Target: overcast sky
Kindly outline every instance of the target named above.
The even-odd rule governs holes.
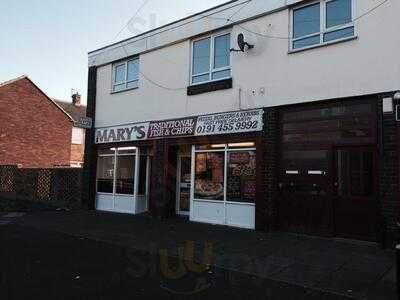
[[[79,90],[86,102],[87,76],[87,52],[122,39],[200,11],[227,1],[228,0],[149,0],[140,13],[118,37],[117,35],[135,13],[145,0],[0,0],[0,7],[1,14],[0,23],[0,82],[4,81],[26,74],[50,97],[66,100],[70,99],[71,89]]]

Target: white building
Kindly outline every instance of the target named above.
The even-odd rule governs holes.
[[[97,172],[97,179],[90,176],[91,187],[89,200],[96,209],[134,214],[149,211],[156,215],[189,215],[189,220],[249,228],[277,228],[290,231],[376,240],[381,238],[381,233],[391,233],[395,223],[395,200],[399,193],[398,148],[394,138],[399,126],[395,119],[396,92],[400,90],[400,61],[398,57],[400,22],[397,17],[400,5],[397,0],[321,0],[311,1],[289,0],[236,0],[89,53],[89,108],[92,112],[95,126],[87,156],[87,167]],[[242,33],[244,40],[237,42]]]

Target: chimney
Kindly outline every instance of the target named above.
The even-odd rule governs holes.
[[[78,92],[72,95],[72,102],[74,106],[80,106],[81,104],[81,96]]]

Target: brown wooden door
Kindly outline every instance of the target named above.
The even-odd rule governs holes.
[[[333,232],[332,227],[332,201],[329,189],[330,185],[331,172],[329,163],[330,159],[330,150],[326,148],[319,149],[315,147],[308,149],[304,147],[300,150],[287,150],[283,152],[278,202],[278,221],[280,230],[300,233],[321,235],[326,236],[332,236]]]
[[[377,206],[377,172],[376,153],[373,147],[346,147],[342,148],[335,148],[334,153],[334,173],[333,192],[334,225],[335,235],[342,237],[359,239],[376,240]]]

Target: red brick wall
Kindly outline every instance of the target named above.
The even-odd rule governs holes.
[[[24,78],[13,83],[0,87],[0,164],[21,164],[25,167],[51,167],[57,165],[69,165],[70,161],[71,139],[72,124],[70,120],[60,109],[41,93],[29,79]]]

